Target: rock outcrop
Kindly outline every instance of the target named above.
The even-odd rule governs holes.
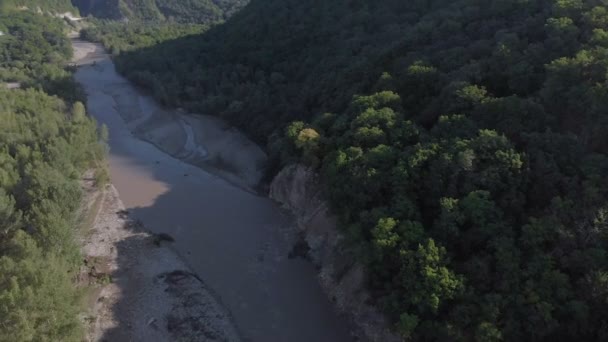
[[[293,213],[303,240],[308,246],[306,257],[312,261],[319,269],[319,279],[323,289],[339,311],[349,316],[357,329],[356,335],[365,340],[389,342],[401,340],[398,336],[390,331],[390,326],[386,318],[376,308],[369,304],[370,296],[366,289],[366,274],[363,266],[357,262],[349,251],[342,247],[343,237],[338,230],[336,218],[331,214],[327,203],[324,199],[318,176],[314,171],[304,165],[291,165],[284,168],[273,180],[270,187],[270,198],[278,202],[285,208]]]

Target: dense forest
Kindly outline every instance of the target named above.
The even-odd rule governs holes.
[[[27,12],[8,12],[3,14],[0,23],[0,31],[6,32],[6,35],[0,37],[0,81],[7,82],[19,82],[26,88],[36,88],[44,91],[49,94],[58,96],[72,102],[77,100],[84,101],[84,95],[71,76],[71,71],[65,68],[65,62],[71,58],[72,50],[69,40],[65,37],[64,26],[61,21],[45,17],[41,19]],[[47,28],[40,27],[41,20],[48,26]]]
[[[248,0],[136,0],[109,0],[105,1],[85,0],[73,0],[74,5],[78,7],[83,15],[92,15],[98,18],[112,19],[117,20],[132,20],[162,22],[165,21],[179,23],[210,23],[222,21],[247,4]]]
[[[1,11],[0,26],[5,35],[0,36],[0,268],[0,341],[82,341],[82,329],[78,315],[82,308],[80,290],[75,288],[74,278],[82,262],[76,240],[78,234],[75,214],[80,205],[81,189],[79,182],[84,170],[99,166],[105,154],[95,122],[86,115],[84,105],[78,101],[82,96],[65,66],[71,57],[72,52],[61,20],[27,11],[13,12]],[[6,89],[4,82],[22,82],[21,89]]]
[[[608,133],[608,6],[601,0],[522,0],[345,1],[255,0],[225,23],[204,32],[150,46],[115,39],[113,44],[130,47],[116,58],[118,69],[139,85],[146,87],[163,103],[225,118],[264,144],[280,163],[304,162],[318,170],[351,249],[369,268],[369,286],[378,305],[385,309],[404,338],[413,340],[516,341],[595,341],[608,339],[608,184]]]

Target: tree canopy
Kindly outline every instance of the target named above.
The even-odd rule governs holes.
[[[267,143],[269,151],[284,163],[305,162],[320,171],[333,209],[338,215],[350,247],[369,268],[369,286],[378,305],[384,308],[404,338],[414,340],[468,340],[475,341],[524,340],[563,341],[608,339],[607,254],[607,127],[608,9],[603,1],[560,0],[446,1],[340,1],[255,0],[225,23],[202,33],[131,50],[116,57],[118,69],[139,85],[149,88],[161,102],[227,118],[259,141]]]
[[[6,34],[0,37],[0,147],[0,341],[82,341],[82,330],[78,315],[81,308],[80,295],[73,283],[75,273],[80,265],[79,248],[75,240],[77,236],[74,214],[80,206],[81,192],[79,181],[84,170],[98,165],[104,156],[96,123],[86,115],[84,106],[79,100],[82,94],[75,85],[65,66],[71,55],[69,42],[63,32],[61,20],[25,11],[0,14],[0,25]],[[7,89],[3,82],[21,80],[23,89]]]

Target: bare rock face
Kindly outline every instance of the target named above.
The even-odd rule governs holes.
[[[280,203],[295,214],[298,220],[306,220],[325,204],[321,197],[320,189],[317,185],[317,175],[307,167],[299,164],[294,164],[284,168],[274,179],[270,187],[270,197]]]
[[[319,266],[328,257],[327,253],[333,251],[341,237],[335,228],[335,219],[329,215],[329,209],[326,202],[322,198],[322,193],[317,181],[317,175],[308,168],[301,165],[291,165],[282,170],[274,179],[270,187],[270,198],[280,203],[293,214],[307,244],[310,248],[307,257]]]
[[[324,199],[318,176],[312,169],[302,165],[296,164],[286,167],[274,178],[270,186],[270,198],[278,202],[285,208],[292,212],[295,218],[303,240],[308,246],[306,257],[310,259],[319,269],[319,278],[323,289],[339,311],[349,316],[358,330],[357,335],[364,340],[389,342],[402,340],[390,330],[390,326],[386,318],[374,307],[369,305],[370,297],[366,289],[366,275],[364,267],[355,261],[354,256],[342,247],[343,237],[338,230],[336,218],[331,214],[327,203]]]

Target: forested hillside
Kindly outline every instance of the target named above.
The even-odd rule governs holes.
[[[7,34],[0,37],[0,82],[19,82],[26,88],[30,87],[40,89],[52,95],[57,95],[69,101],[84,100],[84,95],[72,79],[70,71],[65,69],[65,65],[73,53],[69,40],[65,37],[64,26],[61,21],[48,18],[40,19],[31,12],[15,12],[9,11],[3,14],[0,23],[0,30]],[[41,24],[48,25],[48,27],[40,27]]]
[[[285,163],[301,161],[318,168],[350,246],[369,268],[369,286],[378,305],[384,308],[403,337],[413,340],[540,341],[596,341],[608,339],[608,183],[608,131],[608,8],[603,1],[562,0],[348,1],[255,0],[222,25],[198,36],[191,36],[122,54],[116,59],[119,69],[139,85],[147,87],[165,104],[185,107],[192,111],[223,116],[262,142]]]
[[[185,1],[179,0],[110,0],[106,1],[86,0],[73,0],[74,4],[79,8],[84,15],[92,15],[98,18],[115,19],[131,19],[149,21],[164,21],[184,23],[211,23],[220,21],[225,19],[246,4],[249,0],[189,0]]]
[[[77,234],[75,213],[80,205],[81,190],[79,181],[85,169],[98,166],[104,155],[104,150],[100,144],[96,124],[86,115],[84,105],[76,100],[83,98],[65,67],[72,52],[61,20],[27,11],[14,12],[0,12],[0,27],[5,34],[0,39],[0,341],[82,341],[82,329],[78,315],[82,307],[80,292],[73,283],[82,261],[76,241]],[[21,89],[7,90],[3,82],[22,82]]]

